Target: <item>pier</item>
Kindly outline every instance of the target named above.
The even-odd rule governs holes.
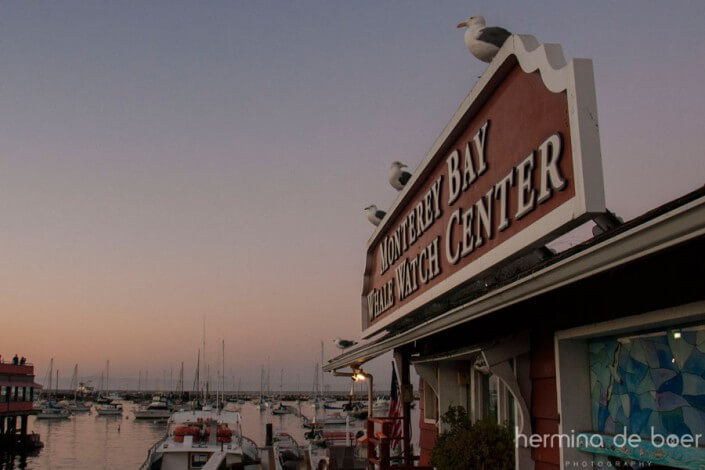
[[[32,364],[2,364],[0,366],[0,448],[31,448],[39,445],[38,436],[28,433],[28,417],[36,412],[33,408],[34,390],[42,387],[34,381],[34,368]]]

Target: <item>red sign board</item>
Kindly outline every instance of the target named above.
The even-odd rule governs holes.
[[[590,60],[576,59],[566,64],[558,46],[539,46],[532,37],[513,36],[505,44],[439,138],[368,243],[362,302],[363,336],[369,336],[482,273],[576,226],[592,214],[605,210],[592,68]]]

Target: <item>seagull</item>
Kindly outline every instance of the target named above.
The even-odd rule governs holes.
[[[467,27],[464,37],[465,43],[469,51],[477,58],[485,62],[490,62],[494,57],[507,39],[512,34],[505,29],[500,27],[486,27],[484,17],[480,16],[471,16],[467,20],[462,22],[457,25],[458,29]]]
[[[335,344],[339,349],[344,350],[353,346],[357,344],[357,342],[355,341],[341,339],[340,337],[337,337],[334,341]]]
[[[378,226],[387,213],[377,209],[377,205],[370,205],[364,209],[367,213],[367,218],[373,225]]]
[[[411,177],[411,173],[410,173],[401,169],[408,166],[398,161],[394,161],[391,166],[389,176],[389,181],[392,186],[393,187],[398,190],[402,190]]]

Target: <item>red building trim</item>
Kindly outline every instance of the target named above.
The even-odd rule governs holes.
[[[430,466],[430,453],[438,436],[438,428],[436,424],[425,422],[424,415],[424,405],[425,401],[424,396],[424,383],[423,379],[419,379],[419,391],[420,395],[419,406],[420,413],[419,418],[419,445],[420,455],[419,466]]]
[[[530,375],[532,387],[530,411],[533,425],[533,432],[540,435],[549,434],[557,434],[559,430],[559,421],[556,380],[556,372],[554,348],[553,332],[543,332],[533,336],[531,340],[531,356]],[[558,446],[551,448],[550,444],[532,449],[532,458],[535,462],[535,470],[551,470],[560,468],[560,455]]]

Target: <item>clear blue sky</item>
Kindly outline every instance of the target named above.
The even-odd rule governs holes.
[[[486,17],[488,24],[535,35],[540,41],[562,43],[566,56],[594,59],[608,207],[627,219],[705,183],[704,152],[705,2],[453,1],[262,2],[258,1],[65,1],[57,2],[15,1],[0,4],[0,281],[0,354],[24,353],[38,363],[40,377],[51,355],[68,376],[75,361],[87,373],[96,373],[109,357],[116,374],[127,376],[148,368],[153,376],[184,360],[190,376],[200,339],[202,317],[207,316],[210,361],[215,361],[217,339],[225,338],[230,372],[258,385],[260,365],[271,355],[272,371],[288,368],[287,382],[310,384],[321,338],[332,354],[332,337],[357,337],[365,242],[372,230],[361,209],[371,202],[386,208],[397,194],[385,180],[390,161],[403,160],[414,169],[484,68],[465,48],[457,22],[475,13]]]

